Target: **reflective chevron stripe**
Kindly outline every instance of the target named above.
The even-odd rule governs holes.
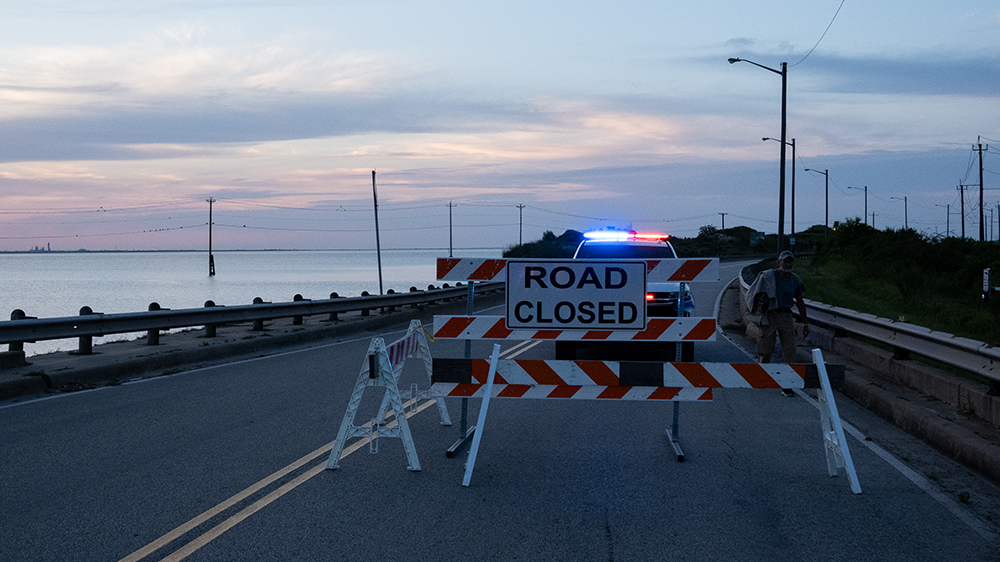
[[[647,264],[647,283],[666,282],[702,282],[719,281],[719,258],[699,258],[697,259],[655,259],[645,260]],[[445,281],[505,281],[506,259],[474,258],[437,258],[437,279]]]
[[[556,399],[597,400],[609,399],[618,400],[700,401],[712,401],[712,389],[675,387],[576,386],[566,385],[507,385],[494,383],[492,397],[499,398]],[[484,398],[484,384],[436,383],[431,388],[431,396],[474,398]]]
[[[435,338],[489,340],[520,340],[539,339],[565,341],[651,341],[666,342],[689,341],[714,341],[716,337],[716,320],[712,318],[680,317],[676,318],[649,318],[645,330],[564,330],[506,329],[505,316],[434,316]]]
[[[705,388],[806,388],[806,365],[789,365],[782,363],[665,363],[630,361],[553,361],[537,359],[502,359],[497,364],[496,383],[533,386],[623,386]],[[432,382],[484,384],[490,363],[484,359],[434,359]]]

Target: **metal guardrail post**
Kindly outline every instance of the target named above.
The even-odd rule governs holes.
[[[79,339],[77,354],[82,355],[88,355],[92,354],[93,340],[93,336],[80,336]],[[86,316],[95,314],[91,307],[85,306],[80,308],[79,315],[82,316]]]
[[[258,319],[253,321],[252,331],[264,331],[264,319]],[[255,297],[252,304],[257,305],[266,304],[261,297]]]
[[[27,317],[24,311],[20,309],[16,309],[11,312],[10,319],[13,321],[17,320],[34,319],[34,317]],[[24,342],[9,342],[8,351],[13,352],[24,352]]]
[[[24,341],[13,341],[8,343],[8,351],[0,352],[0,368],[9,368],[25,366],[27,365],[24,349]],[[23,310],[15,309],[10,316],[11,321],[20,321],[34,319],[36,318],[26,316]]]
[[[390,306],[383,308],[382,311],[383,313],[387,311],[391,313],[396,311],[396,307],[391,305]],[[396,294],[394,290],[390,288],[386,292],[387,295],[392,295]]]
[[[159,340],[160,330],[157,328],[152,328],[147,331],[147,345],[154,346],[159,345]],[[165,310],[170,310],[161,308],[159,304],[153,301],[148,307],[148,311],[152,312],[156,311]]]
[[[303,315],[298,315],[293,317],[292,325],[303,325]],[[311,301],[311,299],[306,299],[300,294],[296,294],[293,298],[293,302]]]
[[[336,312],[330,312],[328,320],[331,321],[337,321],[338,319],[338,313]],[[331,300],[334,299],[339,298],[339,294],[336,292],[332,292],[329,297]]]
[[[204,327],[205,332],[204,336],[207,338],[212,338],[216,337],[217,328],[217,324],[206,324]],[[216,306],[215,302],[211,300],[207,300],[204,304],[204,307],[211,308]]]
[[[365,317],[369,316],[370,314],[370,309],[366,308],[362,308],[360,312],[360,316]],[[365,297],[370,296],[370,293],[367,291],[363,291],[361,294],[362,297]]]

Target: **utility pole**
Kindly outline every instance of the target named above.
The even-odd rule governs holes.
[[[453,257],[453,244],[452,221],[452,212],[453,204],[450,200],[448,204],[449,212],[449,257]]]
[[[212,209],[213,205],[216,200],[210,197],[206,201],[210,204],[209,221],[209,275],[214,277],[215,273],[214,257],[212,251],[212,227],[213,223],[212,214]]]
[[[377,258],[380,295],[384,295],[383,286],[383,281],[380,248],[379,228],[377,206],[376,174],[376,170],[372,170],[373,197],[374,201],[375,228],[376,232]]]
[[[864,198],[865,202],[864,211],[864,216],[863,214],[865,224],[867,224],[867,214],[868,216],[867,209],[868,207],[867,186],[861,187],[848,186],[848,189],[864,189]]]
[[[902,198],[893,196],[889,199],[902,200],[904,201],[904,229],[908,229],[908,212],[907,195]]]
[[[977,151],[979,155],[979,239],[980,241],[984,241],[984,223],[983,174],[983,152],[988,150],[988,144],[985,148],[981,142],[981,137],[977,137],[978,148],[973,146],[973,150]]]
[[[725,215],[729,213],[726,213],[721,212],[717,214],[720,214],[722,218],[722,231],[726,230],[725,229]]]
[[[958,190],[960,191],[960,201],[961,205],[960,209],[961,213],[960,215],[961,219],[961,230],[963,240],[966,236],[965,227],[964,196],[964,189],[969,186],[960,183],[958,186]]]
[[[523,209],[526,205],[520,204],[516,206],[519,210],[519,245],[523,244],[523,238],[522,240],[523,230]]]

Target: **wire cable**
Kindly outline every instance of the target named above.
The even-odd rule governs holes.
[[[818,46],[832,26],[836,18],[844,4],[846,0],[842,0],[841,3],[826,29],[812,49],[800,60],[790,66],[794,67],[806,60]]]

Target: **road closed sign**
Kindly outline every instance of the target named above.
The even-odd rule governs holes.
[[[509,260],[507,264],[506,301],[506,328],[636,330],[645,329],[646,262],[641,261],[596,260]]]

